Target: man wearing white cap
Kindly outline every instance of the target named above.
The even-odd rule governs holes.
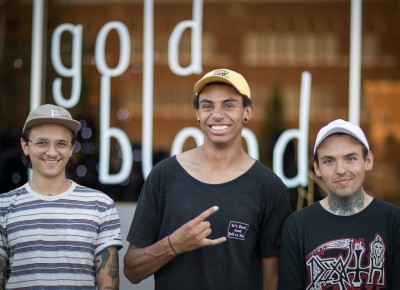
[[[226,69],[218,69],[208,73],[196,83],[194,89],[196,94],[193,102],[200,127],[204,134],[204,143],[198,147],[164,160],[155,166],[144,184],[128,236],[130,246],[124,259],[124,273],[131,282],[136,283],[155,273],[155,290],[211,290],[276,289],[278,274],[279,239],[281,226],[291,211],[286,187],[272,171],[248,155],[243,148],[241,135],[243,127],[252,117],[253,111],[249,86],[243,76],[236,72]]]
[[[23,161],[32,171],[32,179],[21,187],[0,195],[0,289],[119,289],[118,251],[122,246],[119,217],[113,201],[102,192],[81,186],[66,178],[66,167],[72,155],[76,136],[81,124],[72,118],[69,112],[62,107],[47,104],[39,107],[30,113],[24,125],[21,141]]]
[[[366,172],[373,168],[373,157],[366,138],[360,127],[350,122],[339,119],[330,123],[321,129],[317,136],[314,149],[314,171],[322,179],[328,190],[327,197],[291,215],[286,221],[282,231],[282,240],[279,276],[279,290],[312,289],[351,289],[355,290],[370,289],[400,289],[400,208],[396,206],[378,199],[366,193],[363,187]]]

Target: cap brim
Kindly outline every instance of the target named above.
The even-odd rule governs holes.
[[[68,128],[74,132],[76,134],[79,130],[81,126],[80,122],[79,122],[75,120],[58,118],[34,118],[30,120],[24,125],[23,131],[38,125],[45,124],[56,124],[64,126]]]
[[[353,132],[352,131],[345,128],[339,127],[335,127],[337,128],[332,128],[326,131],[319,139],[320,139],[318,143],[315,144],[314,149],[314,153],[315,153],[317,149],[324,140],[330,136],[337,133],[341,133],[349,135],[353,137],[363,144],[369,149],[369,145],[364,143],[367,141],[365,140],[366,141],[363,140]]]
[[[226,83],[232,86],[237,90],[238,90],[240,94],[243,94],[243,92],[240,92],[234,84],[230,81],[227,78],[216,75],[212,76],[210,76],[202,79],[197,82],[194,87],[195,93],[198,94],[207,84],[215,82],[221,82]]]

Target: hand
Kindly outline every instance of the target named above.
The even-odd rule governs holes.
[[[213,246],[221,243],[226,241],[226,237],[222,237],[217,239],[210,239],[206,238],[212,233],[210,222],[206,221],[207,218],[219,210],[218,206],[213,206],[202,213],[179,228],[173,233],[169,237],[172,245],[174,249],[177,253],[181,253],[190,251],[206,246]]]

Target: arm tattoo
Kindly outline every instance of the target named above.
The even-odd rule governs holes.
[[[110,255],[109,249],[106,249],[102,251],[95,256],[95,268],[97,275],[104,268],[107,263],[108,259],[109,259]]]
[[[6,257],[0,256],[0,290],[6,289],[5,288],[6,284],[6,277],[8,269],[8,261]]]
[[[113,280],[119,276],[119,269],[118,256],[118,252],[111,254],[111,262],[109,268],[109,275]]]
[[[118,252],[119,251],[112,247],[108,248],[102,251],[95,256],[95,267],[96,275],[104,277],[106,279],[100,279],[104,281],[104,285],[99,289],[111,290],[115,290],[119,289],[119,267]]]

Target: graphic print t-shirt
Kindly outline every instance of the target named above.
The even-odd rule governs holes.
[[[368,207],[359,213],[351,216],[336,216],[323,209],[319,203],[315,203],[307,208],[297,212],[288,218],[282,232],[282,244],[281,248],[279,290],[299,289],[316,290],[367,290],[400,289],[400,207],[375,199]]]

